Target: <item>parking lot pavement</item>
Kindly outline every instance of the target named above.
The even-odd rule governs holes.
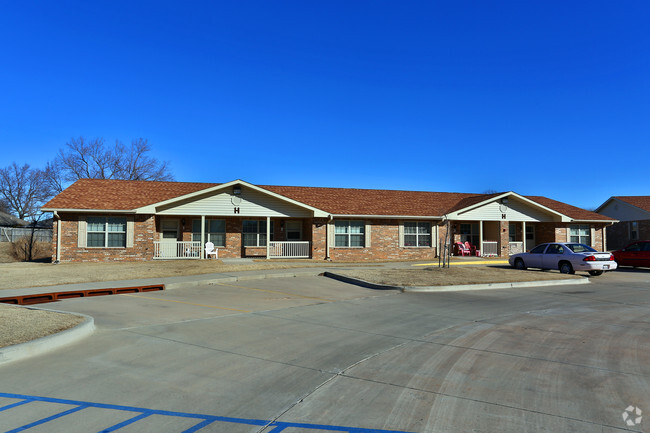
[[[642,431],[643,425],[628,426],[621,416],[629,405],[647,410],[650,393],[650,272],[632,271],[606,274],[586,285],[452,293],[406,293],[375,291],[319,277],[261,280],[140,294],[66,300],[53,305],[56,309],[93,315],[98,330],[95,335],[75,345],[38,357],[0,367],[0,431],[55,432],[281,432],[342,431],[360,433],[373,429],[420,432],[495,431]]]

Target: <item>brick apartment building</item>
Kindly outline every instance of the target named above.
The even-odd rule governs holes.
[[[633,241],[650,239],[650,196],[613,196],[606,201],[595,211],[620,221],[606,228],[606,237],[609,249],[619,249],[624,247]]]
[[[257,185],[238,180],[222,184],[83,179],[76,182],[47,203],[42,210],[54,213],[53,261],[155,260],[162,259],[200,259],[205,257],[204,246],[209,240],[217,248],[219,258],[257,257],[276,258],[305,258],[340,261],[381,260],[432,260],[445,245],[469,241],[480,255],[502,257],[530,249],[539,243],[557,241],[582,242],[600,250],[606,249],[604,231],[615,219],[544,197],[520,195],[514,192],[484,194]]]

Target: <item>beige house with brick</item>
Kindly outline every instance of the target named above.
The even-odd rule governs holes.
[[[543,197],[520,195],[514,192],[484,194],[257,185],[240,180],[221,184],[83,179],[76,182],[47,203],[42,210],[54,213],[53,261],[157,260],[162,259],[205,259],[205,243],[210,242],[217,248],[219,258],[259,257],[264,258],[305,258],[341,261],[377,260],[432,260],[445,245],[469,241],[482,256],[505,256],[530,249],[539,243],[557,241],[580,241],[603,251],[606,247],[603,235],[606,226],[615,222],[612,218]]]
[[[620,221],[607,227],[606,233],[607,245],[612,250],[622,248],[636,240],[650,240],[650,196],[612,196],[596,209],[596,212]]]

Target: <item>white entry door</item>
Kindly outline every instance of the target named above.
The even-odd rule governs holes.
[[[525,241],[524,250],[524,251],[528,251],[535,247],[536,246],[535,233],[535,226],[531,225],[526,225]]]

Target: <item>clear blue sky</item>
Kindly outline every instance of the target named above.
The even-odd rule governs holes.
[[[103,137],[109,141],[148,137],[157,158],[169,161],[177,181],[225,182],[239,178],[257,184],[300,185],[465,192],[514,191],[526,195],[543,195],[582,207],[595,208],[612,195],[650,195],[649,159],[650,115],[650,3],[646,1],[301,1],[0,1],[0,101],[0,167],[22,162],[42,168],[71,137]]]

